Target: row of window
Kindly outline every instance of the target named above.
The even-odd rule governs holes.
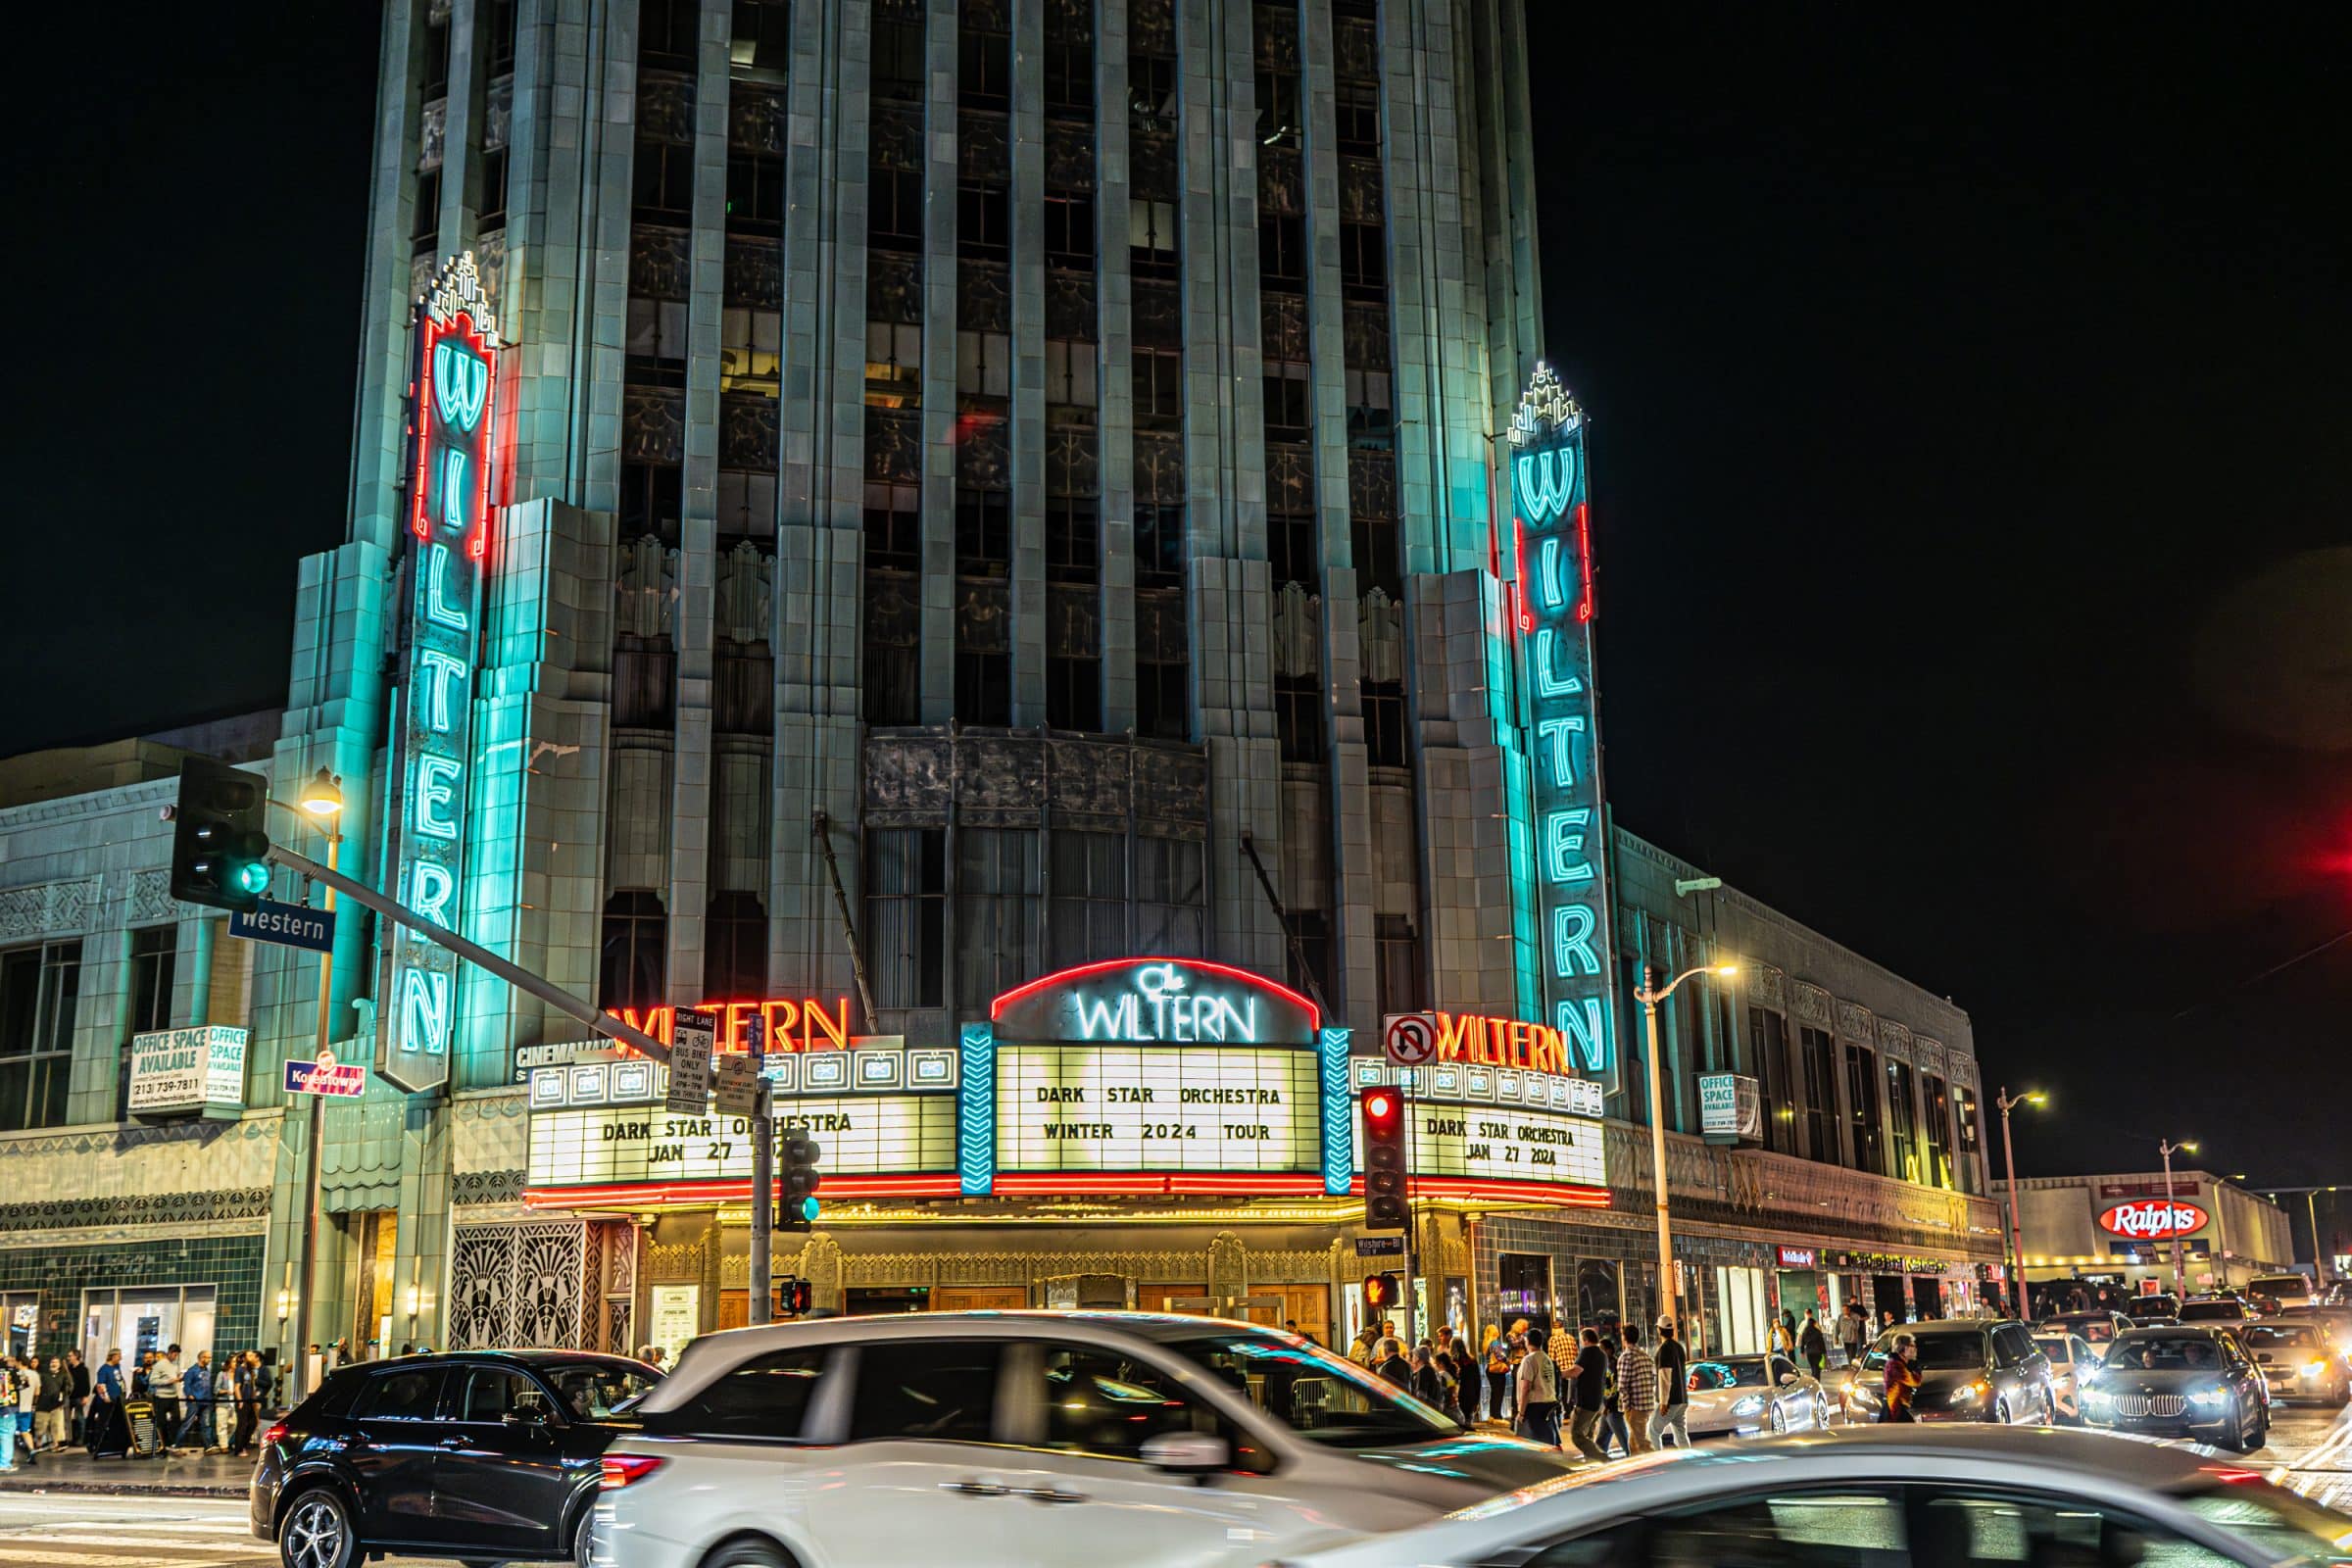
[[[73,938],[0,952],[0,1133],[66,1123],[83,958],[83,942]],[[129,1045],[133,1035],[172,1027],[177,927],[164,925],[134,929],[130,934],[116,1118],[126,1114]]]

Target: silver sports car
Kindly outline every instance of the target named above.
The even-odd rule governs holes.
[[[1835,1404],[1822,1385],[1781,1356],[1747,1355],[1693,1360],[1690,1365],[1689,1429],[1692,1437],[1746,1437],[1828,1428]]]

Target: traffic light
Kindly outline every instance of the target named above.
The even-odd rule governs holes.
[[[814,1141],[797,1132],[788,1134],[782,1142],[778,1184],[781,1197],[775,1228],[784,1231],[808,1231],[819,1212],[820,1204],[814,1195],[822,1180],[815,1167],[821,1157],[821,1147]]]
[[[1401,1288],[1397,1273],[1383,1271],[1366,1276],[1363,1283],[1364,1307],[1367,1317],[1377,1321],[1378,1315],[1395,1309],[1401,1298]]]
[[[785,1314],[804,1317],[811,1308],[813,1300],[812,1285],[805,1278],[794,1277],[778,1282],[778,1305]]]
[[[1409,1207],[1406,1193],[1406,1125],[1401,1093],[1394,1087],[1380,1086],[1363,1090],[1358,1097],[1364,1131],[1364,1160],[1366,1204],[1364,1224],[1366,1231],[1406,1231],[1409,1227]]]
[[[271,873],[266,858],[270,847],[265,818],[266,787],[260,776],[203,757],[189,756],[181,763],[170,886],[171,896],[181,901],[236,910],[252,910],[270,886]]]

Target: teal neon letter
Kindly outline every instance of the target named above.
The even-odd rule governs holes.
[[[1542,525],[1564,515],[1572,500],[1577,477],[1577,454],[1573,448],[1560,448],[1518,457],[1512,465],[1522,514],[1531,524]]]
[[[1563,790],[1574,788],[1576,781],[1571,736],[1585,732],[1587,722],[1582,715],[1561,715],[1539,720],[1536,727],[1541,747],[1548,751],[1553,784]]]
[[[467,671],[462,662],[446,653],[428,649],[420,652],[421,678],[416,698],[426,727],[435,734],[451,733],[455,710],[452,692],[461,691]]]
[[[469,617],[466,608],[449,603],[445,592],[451,569],[451,557],[447,545],[436,543],[426,547],[424,568],[427,575],[424,612],[427,620],[460,633],[468,629]]]
[[[1601,1002],[1596,998],[1587,998],[1580,1001],[1563,1001],[1558,1004],[1556,1013],[1559,1031],[1588,1071],[1598,1073],[1606,1070],[1609,1056]]]
[[[1591,881],[1594,874],[1591,861],[1582,855],[1585,836],[1582,830],[1591,820],[1590,808],[1576,808],[1551,812],[1544,819],[1545,863],[1550,881],[1563,884]]]
[[[457,830],[454,813],[461,772],[460,764],[456,759],[429,756],[418,759],[416,769],[416,795],[415,817],[416,831],[421,834],[446,840],[455,838]]]
[[[1579,695],[1583,690],[1581,678],[1572,674],[1564,675],[1558,672],[1559,660],[1556,653],[1559,643],[1558,635],[1553,628],[1543,628],[1536,633],[1534,644],[1534,675],[1537,695],[1540,699]]]
[[[464,450],[450,449],[443,454],[441,490],[442,522],[452,531],[462,535],[471,523],[467,480],[468,456]]]
[[[1602,968],[1591,941],[1597,920],[1590,907],[1574,904],[1561,906],[1553,911],[1553,954],[1555,974],[1563,979],[1578,973],[1594,976],[1601,974]]]
[[[1546,538],[1542,542],[1539,570],[1544,604],[1546,609],[1561,609],[1565,601],[1560,572],[1560,541],[1556,536]]]
[[[431,860],[419,860],[412,867],[409,903],[415,912],[446,928],[451,928],[451,905],[454,899],[454,880],[448,867]]]
[[[411,967],[404,971],[401,1002],[402,1029],[401,1048],[437,1055],[444,1053],[451,1014],[451,975]]]
[[[483,409],[487,387],[487,368],[484,363],[454,343],[444,341],[435,343],[433,374],[435,403],[442,422],[456,426],[462,432],[470,432],[478,421]]]

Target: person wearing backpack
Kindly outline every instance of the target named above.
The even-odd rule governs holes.
[[[1798,1352],[1808,1365],[1813,1378],[1818,1381],[1822,1378],[1827,1356],[1827,1343],[1816,1315],[1808,1309],[1798,1336]]]
[[[1559,1412],[1559,1383],[1556,1365],[1546,1351],[1547,1336],[1544,1329],[1532,1327],[1527,1332],[1527,1353],[1521,1358],[1515,1373],[1514,1398],[1519,1412],[1519,1436],[1557,1448],[1560,1445]]]
[[[1509,1387],[1511,1379],[1511,1367],[1506,1348],[1498,1329],[1490,1323],[1487,1330],[1488,1336],[1484,1349],[1484,1370],[1488,1393],[1488,1418],[1507,1422],[1510,1418]]]

